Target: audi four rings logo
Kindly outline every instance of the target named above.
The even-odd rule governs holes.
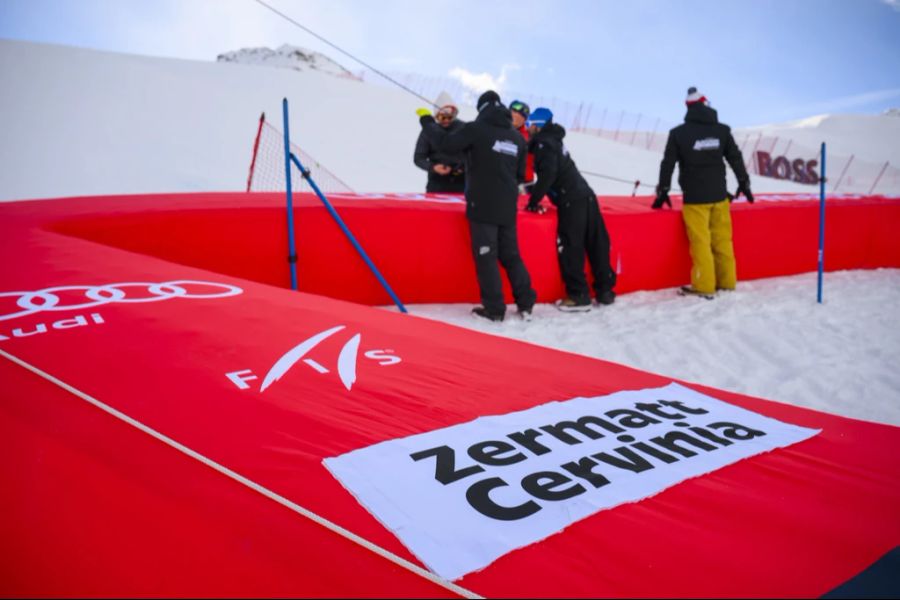
[[[240,294],[244,291],[236,286],[226,284],[191,280],[177,280],[162,283],[128,282],[100,285],[73,285],[52,287],[37,291],[26,292],[20,291],[0,292],[0,298],[17,297],[15,305],[21,310],[0,314],[0,321],[12,319],[47,311],[78,310],[92,308],[111,303],[140,303],[155,302],[175,298],[204,299],[228,297]],[[64,304],[61,296],[71,297],[73,292],[82,292],[83,298],[76,298],[77,302]],[[196,287],[213,288],[208,291],[196,291]],[[189,291],[185,286],[193,290]]]
[[[319,344],[336,333],[345,329],[345,325],[338,325],[311,336],[288,351],[276,361],[265,376],[259,391],[264,392],[267,388],[280,379],[297,363],[302,361],[320,374],[330,373],[329,369],[307,355]],[[357,371],[361,334],[357,333],[344,343],[337,357],[336,366],[339,378],[346,389],[350,391],[357,378]],[[379,366],[390,366],[402,362],[401,358],[393,354],[393,350],[385,349],[375,349],[362,353],[365,358],[376,361]],[[259,378],[250,370],[246,369],[225,374],[239,389],[248,389],[251,387],[245,382]]]

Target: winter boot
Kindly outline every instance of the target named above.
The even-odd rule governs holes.
[[[709,294],[695,290],[689,286],[683,286],[679,288],[677,294],[684,296],[695,296],[710,300],[716,299],[714,294]]]
[[[560,300],[556,301],[555,305],[560,311],[567,312],[586,312],[591,310],[591,303],[590,299],[585,299],[577,300],[567,297]]]
[[[605,290],[597,296],[597,303],[600,305],[610,305],[614,303],[616,295],[613,290]]]
[[[471,310],[473,315],[492,321],[498,322],[502,322],[504,319],[504,314],[499,314],[489,313],[485,307],[481,306],[477,306]]]

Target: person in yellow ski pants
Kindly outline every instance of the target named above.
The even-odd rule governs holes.
[[[743,194],[749,203],[754,201],[742,155],[728,126],[719,122],[717,112],[709,106],[707,99],[692,86],[685,101],[687,108],[684,123],[670,130],[661,165],[655,200],[650,208],[660,209],[665,205],[672,206],[668,194],[675,165],[679,166],[679,183],[683,192],[683,217],[689,242],[692,265],[689,286],[682,286],[678,292],[683,295],[697,295],[712,300],[718,290],[733,290],[736,286],[736,263],[732,240],[732,225],[730,213],[731,196],[726,189],[726,161],[733,170],[738,181],[737,196]]]
[[[682,214],[689,242],[690,254],[692,260],[691,279],[691,288],[701,294],[713,294],[718,290],[733,290],[736,285],[736,264],[732,240],[732,225],[730,213],[730,203],[726,197],[718,202],[702,204],[683,204]]]

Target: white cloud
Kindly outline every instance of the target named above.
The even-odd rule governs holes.
[[[473,73],[462,67],[455,67],[450,70],[448,74],[450,77],[459,81],[467,91],[465,101],[469,103],[473,102],[476,96],[488,90],[493,90],[498,92],[502,97],[508,78],[508,72],[521,69],[520,65],[514,64],[506,64],[501,67],[500,73],[497,77],[487,72],[479,73]]]
[[[900,0],[882,0],[882,2],[892,8],[896,11],[900,12]]]

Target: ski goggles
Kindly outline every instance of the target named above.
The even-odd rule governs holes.
[[[517,112],[527,119],[530,114],[530,110],[529,106],[525,103],[517,100],[510,103],[509,110]]]
[[[452,121],[458,115],[458,110],[454,106],[450,105],[445,105],[439,109],[436,115],[436,119],[440,121]]]

